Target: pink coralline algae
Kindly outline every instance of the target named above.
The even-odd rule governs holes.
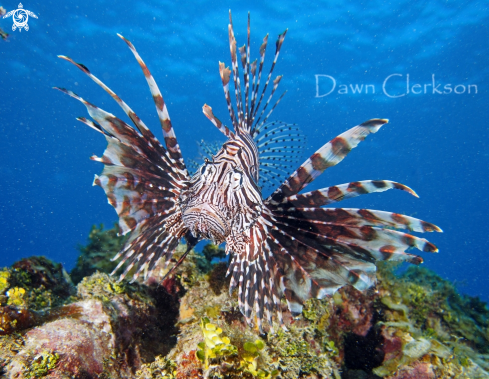
[[[105,370],[104,363],[109,362],[116,344],[111,323],[110,314],[104,310],[102,302],[95,300],[87,300],[68,305],[62,310],[68,317],[53,321],[32,329],[25,334],[25,346],[16,356],[7,368],[10,378],[24,378],[32,361],[36,356],[41,355],[45,352],[57,352],[60,357],[59,362],[50,374],[50,378],[62,378],[68,375],[76,377],[97,377]]]
[[[409,366],[401,369],[394,375],[385,379],[433,379],[437,378],[432,368],[431,363],[417,362],[414,366],[410,367]]]

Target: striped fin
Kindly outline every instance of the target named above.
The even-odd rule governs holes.
[[[268,38],[268,34],[264,39],[260,49],[260,61],[257,74],[257,61],[250,62],[250,14],[248,14],[247,43],[241,47],[237,48],[232,19],[231,11],[229,15],[230,22],[228,26],[229,43],[232,65],[232,73],[235,90],[236,108],[235,113],[232,103],[229,90],[229,82],[231,79],[231,70],[226,67],[224,63],[219,62],[219,69],[229,113],[236,133],[253,133],[255,129],[261,125],[265,124],[268,118],[285,94],[284,92],[260,124],[258,122],[264,115],[267,108],[277,88],[282,76],[277,76],[273,81],[273,88],[269,97],[264,105],[258,120],[253,128],[254,121],[266,92],[269,83],[287,30],[283,33],[279,35],[276,45],[275,57],[260,96],[260,83]],[[244,101],[242,92],[237,50],[239,50],[239,58],[243,69],[244,93]],[[210,117],[204,112],[212,122],[216,125],[214,117]]]
[[[128,105],[84,66],[66,57],[61,57],[79,68],[113,97],[133,122],[138,131],[113,115],[97,107],[70,91],[58,88],[61,91],[83,103],[94,121],[82,117],[77,119],[106,137],[107,146],[102,157],[94,156],[90,159],[103,163],[105,166],[100,176],[95,176],[94,184],[104,188],[108,201],[115,209],[119,217],[120,234],[129,234],[129,238],[123,248],[113,259],[122,258],[113,273],[124,267],[121,280],[129,273],[133,273],[133,280],[143,273],[147,277],[162,258],[168,263],[181,237],[187,237],[187,231],[181,219],[180,209],[177,204],[180,193],[187,186],[188,174],[176,143],[169,119],[166,120],[166,145],[171,151],[165,149]],[[162,117],[167,113],[163,102],[158,100],[158,88],[153,86],[154,81],[141,61],[156,103]],[[194,244],[195,239],[187,238]]]
[[[312,297],[320,299],[331,295],[344,285],[349,284],[360,290],[364,290],[375,284],[375,264],[323,248],[319,249],[308,245],[304,242],[296,239],[279,228],[273,226],[270,230],[270,235],[268,241],[276,263],[282,269],[279,274],[280,292],[284,294],[290,310],[293,314],[300,314],[303,302]]]
[[[264,106],[261,113],[256,122],[256,125],[260,125],[260,121],[264,114],[277,88],[282,78],[281,74],[274,79],[271,93]],[[266,122],[273,111],[285,95],[287,91],[285,91],[280,97],[267,115],[263,121],[264,124]]]
[[[245,97],[244,130],[249,131],[248,119],[249,113],[249,97],[250,75],[250,14],[248,11],[247,43],[247,44],[239,48],[241,59],[241,61],[244,73]]]
[[[408,260],[412,263],[419,263],[423,260],[416,257],[415,261],[411,260],[412,255],[405,254],[405,250],[415,247],[419,250],[427,252],[437,252],[438,250],[436,246],[424,239],[404,233],[392,230],[369,226],[355,227],[357,226],[346,226],[339,224],[329,224],[309,223],[297,220],[289,219],[284,219],[275,214],[276,226],[280,231],[287,233],[299,241],[308,241],[307,245],[316,247],[322,245],[332,249],[338,249],[342,246],[348,246],[354,250],[357,256],[363,260],[373,262],[377,260],[385,260],[389,259],[398,260]]]
[[[239,307],[250,324],[254,312],[260,331],[265,320],[272,326],[272,315],[284,328],[280,300],[284,296],[292,314],[300,314],[304,301],[313,298],[322,298],[330,296],[343,286],[349,284],[360,290],[366,290],[376,283],[376,261],[384,260],[403,261],[418,264],[424,261],[419,256],[405,252],[412,247],[423,251],[437,252],[436,246],[422,238],[381,227],[410,229],[416,231],[441,231],[437,226],[414,218],[387,212],[358,209],[328,209],[316,208],[283,210],[269,205],[264,210],[258,220],[246,233],[248,244],[240,251],[234,250],[228,272],[231,277],[230,292],[238,288]]]
[[[119,280],[123,280],[134,267],[136,269],[133,275],[133,280],[137,279],[144,271],[146,278],[158,264],[161,258],[169,261],[179,243],[179,238],[171,235],[161,226],[163,219],[155,226],[142,228],[138,237],[133,240],[128,241],[123,248],[112,260],[122,259],[110,275],[117,273],[124,265],[124,271],[119,275]]]
[[[157,85],[149,70],[137,52],[132,43],[119,34],[117,34],[129,47],[139,64],[143,72],[149,86],[157,111],[159,119],[161,124],[167,150],[170,152],[171,157],[175,160],[175,164],[179,169],[184,170],[186,169],[182,154],[175,135],[165,102]]]
[[[143,137],[137,139],[141,145],[153,147],[157,151],[159,155],[163,155],[169,166],[172,166],[174,171],[178,173],[179,177],[183,180],[188,174],[184,171],[185,167],[181,168],[174,167],[175,161],[168,155],[166,150],[147,127],[144,123],[130,107],[115,93],[101,81],[97,77],[93,75],[85,65],[75,62],[69,57],[60,55],[58,57],[67,61],[76,66],[107,92],[119,105],[141,133]],[[133,129],[126,125],[125,130],[119,129],[121,133],[120,134],[129,131],[131,138],[136,139],[137,134]],[[91,105],[70,91],[59,89],[87,105]],[[94,108],[93,112],[98,112],[97,107],[93,106],[91,107]],[[93,126],[84,121],[79,120],[91,127]],[[151,158],[159,160],[159,158],[155,155]]]
[[[233,78],[235,89],[235,93],[236,103],[238,118],[238,129],[236,129],[237,134],[242,131],[245,131],[244,118],[243,104],[241,92],[240,78],[239,73],[239,68],[237,60],[236,45],[236,40],[234,36],[234,32],[233,28],[231,11],[229,11],[229,23],[228,27],[229,41],[231,57],[232,64]]]
[[[206,104],[203,107],[203,112],[208,119],[227,137],[230,138],[234,138],[234,133],[229,130],[225,125],[223,125],[221,121],[215,116],[214,115],[212,111],[212,108]]]
[[[85,124],[93,129],[98,132],[106,136],[108,136],[114,138],[115,138],[107,132],[98,124],[97,123],[87,119],[84,117],[78,117],[77,120]]]
[[[153,142],[153,141],[157,141],[152,133],[149,129],[144,123],[128,105],[115,93],[101,81],[97,77],[93,75],[85,65],[76,62],[67,56],[59,55],[58,57],[67,61],[71,63],[77,67],[86,74],[96,83],[106,91],[119,105],[124,111],[141,133],[144,136]]]
[[[246,246],[245,250],[241,251],[237,249],[232,250],[232,258],[229,266],[227,275],[231,275],[230,294],[238,287],[238,299],[239,307],[249,324],[252,324],[252,314],[255,313],[259,329],[263,333],[263,320],[267,320],[271,328],[272,326],[272,315],[276,315],[279,323],[284,326],[280,300],[282,296],[277,282],[279,266],[275,264],[273,255],[269,247],[266,242],[267,236],[267,227],[264,223],[262,218],[259,217],[253,227],[244,232],[246,238],[249,242]]]
[[[86,107],[90,115],[98,124],[92,123],[96,130],[98,125],[104,131],[106,135],[113,137],[107,139],[108,143],[108,147],[104,153],[104,157],[100,158],[93,157],[92,159],[97,160],[107,165],[121,165],[124,161],[126,165],[133,164],[134,168],[138,165],[145,164],[152,166],[149,172],[158,172],[162,175],[169,176],[175,185],[179,182],[185,179],[184,173],[174,168],[170,159],[167,155],[165,149],[159,144],[150,144],[131,127],[113,115],[97,107],[70,91],[60,88],[55,88],[83,103]],[[79,121],[86,123],[83,118]]]
[[[334,166],[343,160],[350,151],[354,148],[370,134],[375,133],[379,130],[381,126],[389,121],[385,119],[372,119],[357,126],[343,133],[326,144],[317,151],[292,174],[266,201],[279,201],[284,197],[294,195],[301,191],[305,187],[328,168]]]
[[[238,120],[236,118],[229,91],[229,84],[231,73],[229,67],[225,67],[225,65],[223,62],[219,62],[219,69],[221,80],[222,82],[229,113],[234,129],[237,132],[239,128]]]
[[[402,184],[396,182],[385,180],[367,180],[365,181],[351,182],[305,193],[282,198],[277,196],[278,200],[270,200],[269,203],[283,208],[295,207],[299,208],[312,207],[318,207],[338,202],[365,194],[383,192],[392,189],[397,189],[402,190],[416,197],[419,197],[412,189]]]
[[[343,208],[290,208],[286,209],[278,208],[274,208],[273,212],[283,218],[294,220],[298,222],[307,222],[313,224],[335,225],[360,227],[365,226],[374,226],[387,227],[399,229],[405,229],[417,232],[443,232],[440,228],[435,225],[419,219],[397,213],[365,209]]]
[[[279,35],[276,44],[276,50],[273,62],[266,81],[259,100],[257,104],[254,108],[254,112],[251,118],[251,124],[253,124],[254,120],[259,109],[267,88],[269,82],[271,77],[280,52],[281,47],[288,29],[286,29],[283,33]],[[274,80],[274,86],[273,93],[277,87],[279,82],[282,77],[280,76]],[[271,95],[265,104],[262,112],[263,114],[271,99]],[[260,66],[260,72],[261,74],[262,63],[261,61]],[[258,93],[258,84],[256,90]],[[263,50],[263,58],[265,52]],[[279,101],[284,96],[282,95]],[[256,96],[255,99],[256,102]],[[266,47],[266,42],[265,45]]]
[[[290,310],[293,314],[301,314],[303,302],[313,297],[320,299],[332,295],[341,287],[348,284],[352,285],[359,290],[365,290],[374,285],[376,281],[375,274],[376,268],[373,263],[343,255],[330,251],[329,257],[317,249],[310,247],[276,231],[271,239],[270,245],[276,261],[284,268],[284,272],[280,279],[281,289],[285,296]]]
[[[120,234],[126,234],[137,227],[138,223],[156,214],[167,215],[170,210],[175,210],[175,203],[178,197],[178,191],[171,187],[171,184],[163,180],[144,171],[139,171],[124,167],[112,166],[107,165],[100,176],[95,177],[94,184],[99,186],[104,189],[109,202],[115,209],[119,217]]]
[[[266,48],[268,43],[268,33],[264,38],[261,46],[260,47],[260,61],[258,69],[258,76],[252,94],[251,102],[250,115],[254,114],[257,107],[256,101],[258,97],[258,95],[260,84],[263,67],[266,52]],[[255,81],[255,75],[253,72],[253,84]],[[255,63],[254,68],[256,72],[256,65]],[[251,124],[254,120],[249,120]]]

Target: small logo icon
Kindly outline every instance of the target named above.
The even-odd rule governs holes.
[[[27,32],[29,29],[29,27],[27,23],[28,21],[29,15],[37,19],[38,18],[33,12],[23,9],[23,4],[19,2],[18,9],[10,11],[2,17],[5,18],[12,16],[14,24],[13,23],[12,30],[14,31],[18,28],[20,33],[20,31],[24,28]]]

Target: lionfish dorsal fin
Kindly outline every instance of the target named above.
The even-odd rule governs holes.
[[[266,35],[260,48],[260,61],[257,73],[257,60],[250,62],[250,15],[248,12],[247,43],[238,48],[234,33],[231,10],[230,12],[228,29],[229,43],[232,65],[232,72],[236,105],[236,113],[233,107],[229,87],[229,83],[231,80],[231,70],[223,63],[219,61],[219,70],[230,117],[236,134],[242,133],[253,134],[254,130],[260,125],[265,124],[267,120],[286,92],[284,92],[263,120],[262,119],[282,77],[281,75],[277,76],[273,81],[273,88],[271,93],[264,105],[258,118],[257,122],[254,122],[260,108],[261,103],[264,97],[279,55],[280,49],[284,40],[287,29],[284,33],[280,34],[276,43],[276,50],[274,60],[263,88],[260,93],[260,82],[268,39],[268,35]],[[239,50],[241,64],[243,69],[244,93],[244,102],[241,87],[237,50]],[[217,122],[215,116],[209,117],[208,112],[204,111],[207,117],[217,126]],[[218,128],[227,136],[225,129]]]
[[[236,106],[237,110],[238,117],[237,124],[235,127],[237,133],[241,132],[244,127],[244,119],[243,104],[242,100],[240,79],[239,72],[239,68],[237,60],[236,45],[236,40],[234,34],[232,19],[231,10],[229,13],[229,23],[228,27],[229,41],[230,50],[232,65],[233,78],[235,89]]]
[[[229,130],[229,128],[222,124],[222,122],[213,114],[212,109],[211,107],[206,104],[203,107],[203,112],[208,119],[227,137],[230,138],[234,138],[234,133]]]
[[[283,33],[279,35],[276,44],[276,50],[273,62],[263,89],[260,96],[258,103],[254,108],[254,112],[250,120],[250,125],[259,125],[259,120],[263,115],[275,92],[282,77],[283,76],[277,76],[274,80],[274,86],[272,92],[264,106],[260,115],[257,121],[254,121],[259,109],[264,96],[271,77],[280,52],[281,47],[285,38],[287,32],[287,28]],[[254,98],[255,103],[258,95],[261,72],[265,55],[266,45],[266,41],[264,38],[264,43],[260,50],[261,57],[260,61],[259,76],[257,85],[255,89],[256,92]],[[267,116],[267,119],[281,100],[285,94],[285,91],[280,97]],[[266,123],[265,119],[262,123]]]

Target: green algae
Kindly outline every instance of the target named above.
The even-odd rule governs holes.
[[[88,238],[88,242],[86,246],[79,245],[78,249],[80,253],[76,264],[70,273],[72,279],[75,284],[79,283],[83,278],[89,276],[97,271],[105,273],[111,273],[118,263],[110,261],[121,249],[128,237],[118,236],[118,227],[116,223],[112,229],[104,230],[104,225],[100,223],[100,226],[93,225]]]
[[[7,268],[3,268],[5,269],[0,270],[0,295],[2,295],[9,287],[9,280],[11,275]]]
[[[462,377],[489,377],[486,371],[489,367],[485,358],[489,350],[489,311],[486,305],[477,298],[459,294],[454,285],[425,268],[410,266],[406,272],[398,276],[394,275],[395,265],[384,264],[379,266],[378,276],[380,280],[379,289],[380,297],[378,306],[383,307],[384,320],[378,321],[377,326],[394,329],[398,339],[402,344],[402,354],[387,361],[372,371],[380,376],[390,375],[397,371],[401,372],[407,367],[423,359],[429,359],[433,371],[441,377],[451,378]]]
[[[77,286],[77,296],[81,299],[96,299],[105,303],[109,302],[114,298],[123,295],[129,299],[134,299],[144,302],[151,303],[151,298],[146,287],[136,283],[129,283],[125,281],[118,282],[116,279],[104,273],[97,272],[92,275],[84,278]]]
[[[288,331],[283,331],[282,329],[278,329],[276,334],[270,335],[267,344],[270,350],[269,355],[277,357],[278,366],[277,368],[283,378],[296,378],[306,375],[320,375],[324,377],[330,377],[334,365],[326,353],[317,352],[312,347],[306,331],[301,328],[296,328],[295,326],[291,326]]]
[[[18,287],[14,287],[10,289],[6,293],[8,298],[7,305],[12,305],[19,308],[24,308],[27,306],[27,302],[24,298],[26,291],[24,288]]]
[[[222,259],[226,257],[225,249],[221,248],[217,245],[215,245],[211,243],[205,245],[202,251],[202,253],[209,262],[212,262],[213,259]]]
[[[196,357],[204,363],[206,372],[209,368],[209,360],[219,360],[236,354],[237,350],[236,346],[232,345],[229,338],[225,336],[221,336],[222,329],[210,322],[209,318],[205,317],[201,319],[200,326],[204,337],[204,341],[198,344],[199,350],[196,351]]]
[[[177,364],[172,360],[159,356],[157,356],[154,362],[148,363],[143,364],[141,368],[136,372],[135,379],[175,379]]]
[[[264,378],[272,378],[278,375],[279,371],[277,369],[273,369],[269,371],[259,367],[258,359],[260,356],[260,351],[265,348],[265,343],[262,339],[258,339],[253,342],[245,342],[243,346],[244,351],[242,355],[241,354],[240,368],[243,372],[251,374],[253,377]]]
[[[56,352],[51,352],[45,351],[33,358],[31,364],[24,372],[24,378],[37,378],[47,376],[51,370],[55,368],[60,358],[59,354]]]

